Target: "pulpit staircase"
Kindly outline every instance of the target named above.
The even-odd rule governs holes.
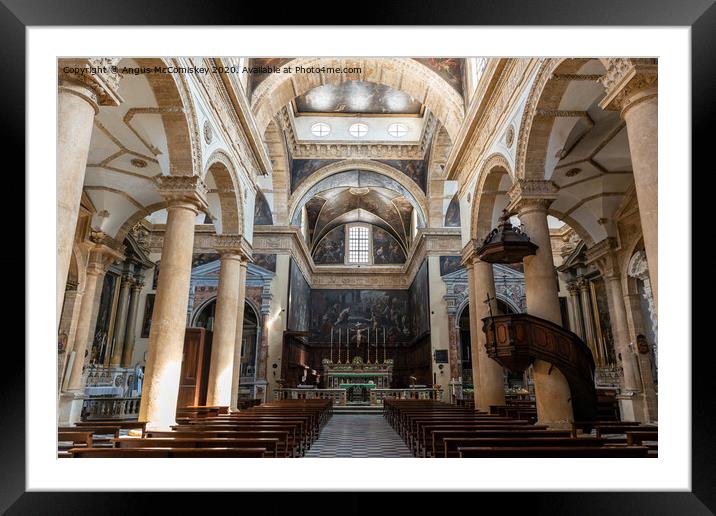
[[[596,420],[598,416],[597,399],[594,381],[595,364],[591,352],[585,343],[575,334],[550,321],[526,314],[507,314],[483,318],[483,330],[487,337],[486,348],[488,356],[513,372],[522,373],[536,360],[542,360],[551,364],[565,376],[570,387],[573,411],[575,420],[582,421]]]

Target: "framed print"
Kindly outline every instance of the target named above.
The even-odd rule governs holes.
[[[691,346],[691,315],[704,307],[690,303],[691,158],[705,154],[712,94],[715,7],[697,0],[685,3],[571,5],[570,13],[540,1],[526,6],[507,0],[500,11],[468,3],[438,12],[393,4],[369,21],[361,12],[346,26],[250,26],[266,8],[219,18],[224,6],[85,5],[4,2],[5,68],[17,70],[3,99],[15,131],[27,119],[28,327],[25,389],[12,385],[2,432],[4,507],[10,513],[133,512],[125,493],[81,493],[85,491],[350,491],[343,500],[367,501],[370,491],[492,492],[531,491],[529,496],[510,492],[510,510],[568,514],[708,513],[714,509],[709,346]],[[55,252],[56,296],[46,295],[53,269],[41,260]],[[40,343],[61,338],[62,352],[48,357]],[[55,170],[55,189],[47,188],[47,170]],[[141,11],[145,25],[131,25]]]

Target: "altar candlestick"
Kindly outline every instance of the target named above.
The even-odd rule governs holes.
[[[350,362],[350,349],[349,345],[350,341],[349,328],[347,328],[347,340],[346,338],[347,344],[347,359],[346,363],[349,364]]]
[[[341,330],[339,327],[339,331],[338,352],[338,363],[342,363],[341,360],[341,337],[342,335]]]
[[[330,347],[330,362],[332,365],[333,361],[333,327],[331,327]]]

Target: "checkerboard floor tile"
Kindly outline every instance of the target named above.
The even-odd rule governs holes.
[[[323,457],[384,458],[412,458],[412,454],[399,436],[388,424],[381,414],[334,414],[322,430],[317,440],[307,452],[305,456],[310,458]]]

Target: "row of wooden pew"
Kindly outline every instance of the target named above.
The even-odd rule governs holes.
[[[257,406],[235,413],[227,413],[226,407],[197,407],[179,412],[176,419],[177,423],[167,430],[148,430],[144,423],[130,422],[126,423],[108,422],[79,423],[75,427],[59,428],[58,441],[68,443],[58,451],[61,457],[301,457],[316,439],[332,413],[332,402],[328,400],[285,400]],[[121,430],[129,430],[137,435],[121,436]]]
[[[385,400],[383,414],[387,421],[400,435],[416,457],[639,457],[656,456],[657,427],[632,422],[575,422],[570,429],[553,429],[536,424],[528,417],[520,419],[513,417],[521,410],[526,410],[524,406],[516,408],[517,413],[496,411],[491,413],[429,400]]]

